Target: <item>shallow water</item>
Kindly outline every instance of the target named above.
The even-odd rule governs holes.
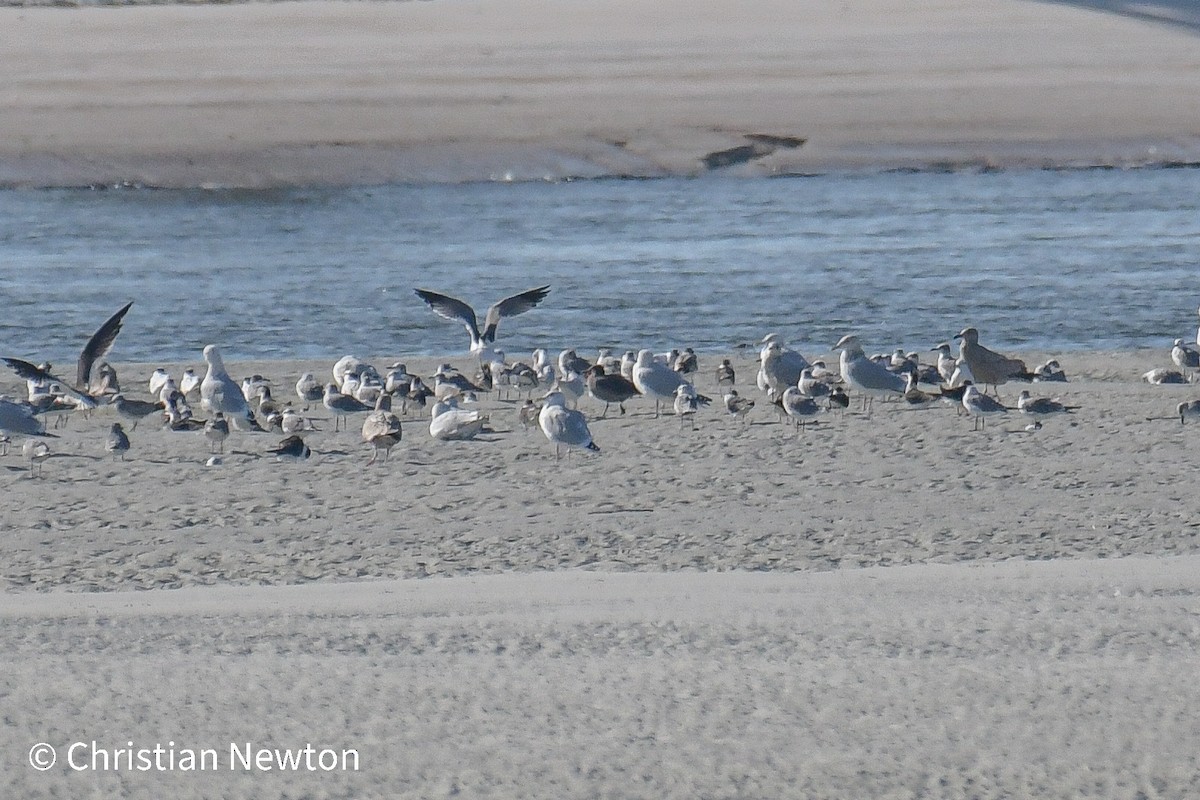
[[[480,311],[503,295],[545,283],[554,287],[543,307],[500,326],[500,345],[514,355],[533,349],[694,346],[700,351],[725,351],[780,330],[804,351],[825,352],[844,332],[858,332],[869,350],[928,348],[968,325],[980,327],[986,344],[1045,351],[1166,347],[1175,336],[1194,337],[1200,294],[1200,169],[1130,170],[898,173],[748,180],[717,179],[399,186],[279,191],[51,190],[0,192],[0,354],[71,363],[98,322],[131,298],[136,301],[112,356],[117,361],[199,360],[202,345],[216,341],[233,359],[458,353],[467,349],[462,327],[435,317],[411,292],[419,286],[463,297]]]

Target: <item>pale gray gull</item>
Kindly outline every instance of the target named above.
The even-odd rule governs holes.
[[[227,372],[218,348],[210,343],[203,350],[204,358],[208,366],[207,372],[200,385],[201,399],[201,408],[212,414],[221,412],[233,427],[243,431],[263,430],[255,421],[248,402],[241,388]]]
[[[534,308],[549,294],[550,286],[545,286],[531,289],[503,299],[489,307],[484,322],[484,328],[480,330],[474,309],[459,299],[424,289],[414,289],[415,293],[440,317],[462,323],[470,336],[470,353],[481,354],[482,360],[491,360],[489,351],[495,340],[498,324],[502,318],[516,316]]]
[[[863,395],[863,408],[869,413],[874,397],[901,396],[904,392],[908,383],[903,377],[890,371],[884,366],[873,361],[866,356],[857,336],[851,334],[842,337],[833,348],[841,351],[840,366],[842,377],[849,386]]]
[[[1018,411],[1024,415],[1036,418],[1072,412],[1079,409],[1079,406],[1066,405],[1055,399],[1043,398],[1033,398],[1028,390],[1022,390],[1018,396],[1017,405]]]
[[[539,425],[549,441],[555,445],[556,462],[561,458],[561,447],[567,447],[568,456],[571,448],[584,449],[599,452],[600,448],[593,442],[586,420],[581,412],[565,408],[563,395],[555,390],[544,395],[542,408],[539,414]]]
[[[962,400],[963,407],[973,418],[974,423],[973,430],[980,430],[986,428],[986,417],[1007,413],[1009,409],[994,399],[980,392],[974,384],[966,383]]]

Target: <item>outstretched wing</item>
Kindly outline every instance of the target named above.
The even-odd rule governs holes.
[[[83,405],[88,408],[95,408],[97,404],[91,396],[72,387],[66,382],[54,375],[29,362],[19,359],[6,357],[1,360],[15,372],[20,377],[26,380],[33,380],[56,383],[62,388],[63,392],[82,401]]]
[[[123,319],[133,304],[133,300],[114,314],[96,331],[83,348],[78,363],[77,379],[76,386],[85,392],[90,384],[92,368],[96,361],[103,358],[110,352],[116,337],[120,331]]]
[[[466,328],[471,338],[473,343],[480,339],[478,328],[476,314],[470,306],[458,299],[427,290],[415,289],[415,294],[428,304],[431,309],[439,316],[448,320],[461,322]]]
[[[485,320],[485,327],[482,333],[483,342],[493,342],[499,321],[502,317],[512,317],[528,311],[538,305],[548,294],[550,290],[550,286],[543,286],[526,291],[501,300],[489,308]]]

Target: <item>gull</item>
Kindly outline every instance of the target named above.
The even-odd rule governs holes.
[[[280,413],[279,428],[285,434],[296,434],[305,433],[317,430],[311,421],[290,407],[284,407]]]
[[[579,357],[574,349],[568,349],[561,352],[558,359],[558,366],[560,375],[565,375],[571,372],[575,372],[581,374],[588,369],[592,365],[585,359]]]
[[[1181,424],[1185,424],[1185,417],[1200,418],[1200,400],[1182,402],[1178,404],[1177,409]]]
[[[633,351],[626,351],[621,358],[620,374],[629,381],[633,382],[633,371],[636,365],[637,359],[637,354]]]
[[[35,464],[37,467],[37,475],[41,476],[44,463],[50,456],[50,451],[48,446],[45,442],[29,439],[24,442],[22,449],[23,456],[30,461],[30,474],[33,474]]]
[[[692,430],[696,429],[694,419],[700,404],[694,388],[689,383],[683,383],[677,387],[673,405],[674,414],[679,417],[681,429],[685,419],[690,422]]]
[[[201,380],[196,374],[193,368],[186,368],[179,384],[179,389],[186,397],[199,389]]]
[[[112,397],[111,404],[115,407],[118,414],[134,422],[131,430],[135,430],[139,421],[144,418],[165,410],[165,404],[154,402],[125,398],[123,394],[118,393]]]
[[[840,377],[827,368],[826,362],[822,360],[817,360],[811,363],[811,375],[816,379],[827,383],[840,381]]]
[[[260,387],[269,385],[270,381],[261,375],[255,373],[254,375],[244,378],[241,387],[242,393],[247,402],[251,402],[258,397]]]
[[[655,417],[659,417],[662,401],[669,401],[673,403],[678,387],[686,382],[685,378],[661,362],[656,360],[650,350],[644,349],[638,352],[636,363],[632,371],[632,382],[640,393],[655,398]]]
[[[584,379],[580,374],[572,370],[563,377],[558,379],[553,388],[564,395],[564,401],[572,408],[576,408],[579,400],[587,389]]]
[[[258,406],[257,411],[257,417],[265,420],[270,416],[279,412],[281,407],[273,397],[269,385],[265,384],[260,384],[257,389]]]
[[[130,448],[130,440],[119,422],[117,423],[112,423],[110,431],[106,439],[105,448],[107,452],[113,454],[114,460],[119,456],[123,462],[126,453]]]
[[[178,386],[172,378],[168,377],[161,387],[156,395],[159,401],[165,407],[169,398],[176,393],[182,394],[179,390]]]
[[[551,390],[543,398],[543,405],[538,417],[539,425],[547,439],[555,445],[556,462],[561,459],[561,447],[566,446],[569,454],[571,447],[599,452],[600,448],[594,444],[583,413],[565,407],[565,399],[560,392]]]
[[[936,368],[941,378],[942,382],[953,385],[953,378],[957,363],[955,358],[952,354],[952,349],[950,344],[943,342],[930,350],[938,353]]]
[[[1067,378],[1058,361],[1054,359],[1051,359],[1039,366],[1034,371],[1034,382],[1067,382]]]
[[[735,371],[731,364],[730,359],[727,358],[722,360],[720,365],[716,369],[716,382],[718,386],[734,386],[736,375]]]
[[[304,403],[306,408],[311,403],[321,400],[325,391],[322,386],[316,379],[312,372],[305,372],[299,379],[296,384],[295,389],[297,397]]]
[[[462,322],[471,339],[470,352],[481,355],[481,360],[490,360],[490,346],[494,343],[498,324],[502,318],[516,316],[534,308],[549,294],[550,286],[544,286],[531,289],[503,299],[489,307],[485,318],[483,331],[479,329],[477,318],[473,308],[461,300],[424,289],[414,289],[415,293],[439,316],[448,320]]]
[[[119,380],[115,369],[106,360],[94,365],[88,387],[88,393],[95,397],[102,397],[120,392]]]
[[[441,440],[469,440],[482,432],[489,418],[477,410],[460,408],[457,403],[457,398],[452,398],[435,403],[431,410],[431,420],[429,429],[431,437]]]
[[[765,369],[765,364],[768,350],[772,344],[778,345],[777,363],[773,368],[779,384],[777,391],[781,392],[784,387],[795,385],[799,378],[800,372],[811,364],[798,352],[787,347],[785,341],[779,333],[771,333],[763,338],[760,350],[760,367],[757,379],[758,387],[765,392],[770,387]]]
[[[965,410],[974,417],[974,425],[973,430],[983,430],[986,426],[986,418],[989,416],[1008,413],[1009,409],[994,399],[980,392],[974,384],[967,383],[963,392],[962,404]]]
[[[813,398],[827,396],[830,394],[831,388],[828,383],[813,376],[813,367],[806,367],[802,372],[797,382],[797,387],[802,395]]]
[[[918,379],[916,370],[911,369],[904,373],[907,381],[904,397],[905,402],[910,406],[916,408],[924,408],[940,400],[941,394],[933,394],[927,393],[917,388]]]
[[[276,455],[276,461],[302,461],[308,459],[311,454],[311,450],[301,437],[296,434],[285,438],[275,448],[269,448],[266,452]]]
[[[203,350],[204,358],[208,366],[207,372],[200,385],[201,399],[201,407],[210,413],[221,412],[232,425],[239,430],[247,431],[262,430],[255,420],[248,403],[247,399],[242,390],[225,369],[222,358],[216,346],[209,343]]]
[[[373,454],[367,465],[374,464],[381,449],[384,453],[384,462],[388,460],[391,449],[402,440],[401,420],[391,412],[391,395],[384,393],[376,399],[375,409],[364,421],[361,433],[364,442],[373,445]]]
[[[626,413],[624,402],[642,394],[633,382],[618,374],[607,374],[606,370],[602,365],[598,364],[588,368],[584,375],[588,393],[596,400],[605,403],[604,411],[600,416],[605,418],[610,404],[618,404],[622,416]]]
[[[0,431],[16,434],[31,436],[47,436],[44,422],[35,415],[34,409],[30,404],[17,402],[0,397]]]
[[[786,389],[780,397],[779,403],[786,416],[798,428],[798,432],[805,430],[809,418],[814,416],[821,410],[814,399],[803,395],[798,387],[793,386]]]
[[[960,339],[960,358],[966,363],[972,376],[972,382],[995,388],[1011,379],[1030,380],[1035,376],[1027,370],[1023,360],[1007,357],[978,344],[979,332],[975,327],[967,327],[954,337]]]
[[[223,446],[224,440],[228,437],[230,430],[229,424],[222,412],[218,411],[205,423],[204,434],[210,443],[210,453],[215,451],[223,453]]]
[[[329,382],[326,386],[322,400],[324,407],[335,416],[335,434],[338,430],[340,421],[344,427],[348,425],[348,414],[371,411],[372,407],[365,404],[353,397],[341,393],[335,384]]]
[[[1061,413],[1070,413],[1081,408],[1077,406],[1068,406],[1056,400],[1045,398],[1032,398],[1028,390],[1022,390],[1018,396],[1017,405],[1019,412],[1028,416],[1036,418]]]
[[[39,380],[58,383],[62,386],[64,393],[79,400],[82,408],[93,409],[97,407],[97,396],[90,392],[93,367],[98,360],[102,359],[110,352],[116,337],[120,331],[123,319],[133,304],[131,301],[115,313],[95,332],[82,349],[77,365],[76,383],[74,387],[39,367],[23,360],[5,357],[3,361],[21,377],[27,380]]]
[[[691,347],[686,347],[684,351],[677,356],[672,366],[675,371],[685,375],[698,372],[698,361],[696,355]]]
[[[1200,367],[1200,353],[1186,346],[1181,338],[1175,339],[1171,353],[1171,358],[1174,364],[1181,369],[1185,369],[1194,370]]]
[[[748,422],[748,416],[756,402],[752,399],[746,398],[739,396],[736,390],[731,389],[724,395],[723,400],[727,413],[734,417]]]
[[[192,431],[204,428],[205,422],[194,418],[182,392],[177,391],[166,398],[167,427],[174,431]]]
[[[1155,368],[1143,374],[1142,378],[1149,383],[1155,385],[1178,384],[1187,384],[1189,381],[1181,372],[1165,368]]]
[[[153,396],[159,395],[163,387],[170,378],[170,375],[166,369],[160,367],[155,369],[149,378],[148,385],[149,394]]]
[[[532,399],[526,399],[518,411],[518,419],[523,428],[527,431],[537,424],[540,413],[541,407],[535,404]]]
[[[885,397],[904,394],[907,384],[905,379],[866,357],[857,335],[847,335],[842,337],[834,347],[835,350],[841,350],[840,367],[843,379],[852,387],[863,395],[863,407],[869,416],[874,397]]]

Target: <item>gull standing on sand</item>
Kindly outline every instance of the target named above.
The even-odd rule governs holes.
[[[211,344],[204,347],[203,354],[209,369],[200,384],[201,400],[201,408],[213,414],[221,412],[234,428],[244,431],[262,430],[255,421],[247,400],[241,388],[226,371],[222,358],[216,346]]]
[[[374,464],[379,454],[380,450],[384,450],[384,462],[388,460],[391,449],[402,440],[401,420],[391,410],[391,395],[385,393],[380,395],[376,401],[375,410],[365,419],[362,429],[362,438],[364,442],[373,445],[373,454],[367,465]]]
[[[565,407],[563,395],[557,391],[550,391],[543,397],[543,404],[538,420],[542,431],[549,441],[555,445],[556,462],[561,458],[561,446],[567,446],[569,455],[571,447],[599,452],[600,448],[594,444],[585,419],[582,413]]]
[[[325,408],[335,416],[335,433],[339,430],[339,422],[348,429],[348,415],[356,413],[371,411],[372,407],[365,404],[351,396],[343,394],[339,391],[337,385],[330,383],[326,385],[322,401]]]
[[[204,434],[210,443],[210,452],[218,452],[223,453],[223,444],[225,440],[229,435],[230,431],[229,425],[222,412],[218,411],[205,423]]]
[[[662,402],[674,402],[677,389],[687,382],[685,378],[665,364],[655,359],[651,350],[645,348],[638,353],[636,362],[632,372],[632,382],[640,393],[655,398],[655,418],[659,416]],[[708,398],[698,395],[701,402],[708,402]]]
[[[605,418],[610,404],[618,404],[622,416],[626,413],[624,402],[642,394],[631,381],[618,374],[607,374],[605,369],[602,365],[598,364],[589,368],[585,373],[585,379],[588,392],[593,398],[605,404],[604,410],[600,416]]]
[[[479,329],[477,318],[473,308],[459,299],[427,290],[415,289],[415,293],[439,316],[448,320],[462,322],[470,337],[470,352],[479,355],[481,363],[493,360],[491,346],[494,342],[499,321],[503,318],[516,316],[534,308],[549,294],[550,286],[542,286],[503,299],[492,305],[487,311],[483,331]]]
[[[1182,370],[1195,370],[1200,367],[1200,353],[1186,346],[1181,338],[1174,339],[1171,357],[1174,364]]]
[[[111,429],[106,439],[105,448],[107,452],[113,454],[114,460],[119,456],[122,461],[124,461],[125,455],[130,449],[130,441],[127,435],[124,431],[120,423],[112,423]]]
[[[721,361],[720,365],[717,366],[715,375],[717,387],[731,387],[735,385],[736,375],[735,371],[731,364],[730,359],[726,358]]]
[[[784,339],[779,333],[771,333],[763,338],[760,350],[760,367],[757,377],[757,383],[760,390],[765,391],[772,388],[768,382],[768,376],[765,371],[765,364],[769,348],[774,344],[778,346],[775,365],[773,369],[779,385],[776,391],[776,397],[787,387],[796,384],[803,369],[810,366],[809,362],[798,352],[787,347]]]
[[[874,397],[902,396],[908,384],[904,378],[868,358],[865,354],[859,339],[854,335],[847,335],[842,337],[834,347],[835,350],[841,350],[840,363],[842,377],[849,385],[863,395],[863,409],[869,415]]]
[[[723,397],[726,412],[737,419],[748,422],[749,418],[749,412],[755,407],[755,400],[742,397],[734,389],[730,389]]]
[[[973,430],[983,430],[986,426],[986,417],[1006,413],[1010,410],[994,399],[980,392],[974,384],[967,383],[964,389],[962,404],[964,408],[974,419]]]
[[[978,343],[979,333],[975,327],[967,327],[954,337],[960,339],[960,357],[970,370],[973,382],[996,388],[1012,379],[1031,381],[1034,375],[1028,371],[1022,360],[1008,357],[984,347]]]
[[[695,417],[700,405],[694,388],[689,383],[684,383],[677,387],[675,398],[673,402],[673,408],[675,415],[679,417],[681,429],[685,419],[691,424],[691,429],[695,430]]]
[[[814,398],[804,396],[798,387],[794,386],[786,388],[780,397],[779,403],[786,416],[798,428],[798,432],[804,431],[809,419],[819,413],[820,409]]]
[[[40,478],[44,463],[50,456],[50,451],[48,446],[45,442],[29,439],[24,442],[22,449],[23,456],[30,461],[30,474],[33,474],[35,464],[37,467],[37,473]]]

